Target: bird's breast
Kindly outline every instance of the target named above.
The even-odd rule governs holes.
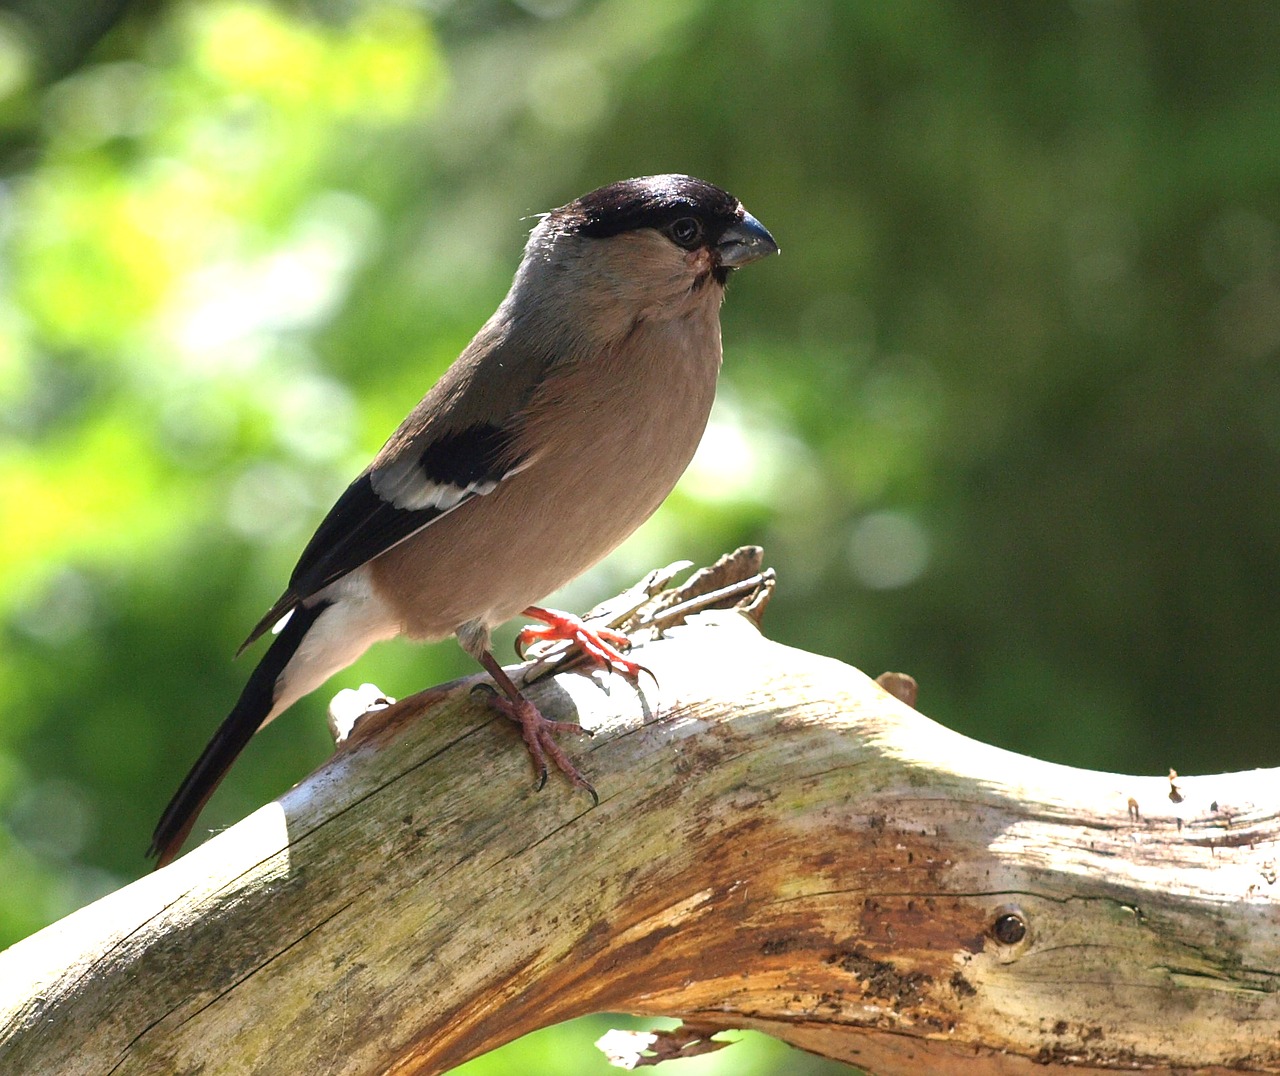
[[[372,562],[377,586],[399,608],[407,634],[430,639],[451,634],[464,622],[502,623],[593,566],[624,540],[657,509],[680,478],[696,450],[710,412],[721,355],[718,315],[639,322],[618,344],[561,366],[530,405],[523,439],[531,448],[534,462],[487,495],[477,497]]]

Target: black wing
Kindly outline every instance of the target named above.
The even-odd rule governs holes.
[[[521,469],[528,461],[514,449],[515,432],[489,424],[479,424],[435,438],[418,456],[400,454],[400,458],[365,472],[350,485],[328,513],[305,548],[291,576],[288,589],[262,619],[241,648],[250,644],[297,604],[471,500],[493,491],[505,477]]]

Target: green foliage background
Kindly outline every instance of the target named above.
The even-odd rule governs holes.
[[[858,3],[757,0],[331,0],[287,3],[262,0],[11,0],[0,17],[0,945],[17,939],[146,870],[141,853],[163,802],[235,697],[247,668],[229,656],[279,588],[322,512],[502,297],[533,214],[624,175],[686,170],[727,186],[776,234],[784,255],[736,277],[725,310],[725,385],[704,453],[659,516],[561,600],[586,606],[656,564],[759,541],[782,578],[767,627],[776,638],[878,671],[903,668],[922,680],[922,710],[956,729],[1028,754],[1084,766],[1134,772],[1225,770],[1279,762],[1280,570],[1280,7],[1264,2]],[[205,813],[203,825],[224,827],[275,795],[325,758],[324,691],[262,733]],[[372,680],[396,696],[471,670],[455,648],[385,644],[332,687]],[[603,1072],[582,1026],[548,1031],[473,1064],[472,1072]],[[759,1041],[686,1065],[685,1072],[817,1072],[826,1066]]]

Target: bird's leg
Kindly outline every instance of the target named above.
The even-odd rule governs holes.
[[[516,637],[516,654],[523,659],[526,650],[534,641],[549,640],[565,640],[573,644],[596,665],[602,668],[611,668],[634,679],[647,669],[624,656],[617,647],[631,647],[630,639],[623,633],[604,627],[592,627],[575,615],[530,605],[522,615],[544,622],[545,627],[525,626]]]
[[[526,699],[487,648],[480,653],[479,660],[502,692],[490,695],[490,705],[520,725],[523,738],[539,775],[536,788],[541,789],[545,784],[548,772],[547,761],[548,757],[573,785],[588,792],[597,806],[599,801],[594,787],[583,776],[569,756],[553,737],[558,732],[587,732],[579,724],[551,720],[543,716],[534,704]]]

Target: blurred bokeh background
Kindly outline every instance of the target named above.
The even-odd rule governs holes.
[[[1280,762],[1280,100],[1280,6],[1265,1],[777,3],[773,0],[6,0],[0,9],[0,945],[10,943],[146,870],[141,854],[159,810],[238,692],[249,667],[230,655],[278,590],[325,509],[503,296],[533,214],[618,177],[686,170],[729,188],[775,233],[784,255],[736,276],[724,311],[724,387],[703,451],[670,503],[628,545],[561,599],[585,607],[656,565],[760,542],[782,580],[766,626],[774,638],[878,671],[903,668],[922,681],[922,710],[951,727],[1023,753],[1082,766],[1142,773],[1218,771]],[[331,691],[370,679],[395,696],[472,670],[453,644],[386,645],[258,737],[205,813],[201,829],[226,827],[318,765],[330,750],[322,714]],[[553,1029],[472,1064],[473,1074],[606,1072],[591,1046],[599,1021]],[[760,1039],[682,1067],[688,1073],[846,1072]]]

